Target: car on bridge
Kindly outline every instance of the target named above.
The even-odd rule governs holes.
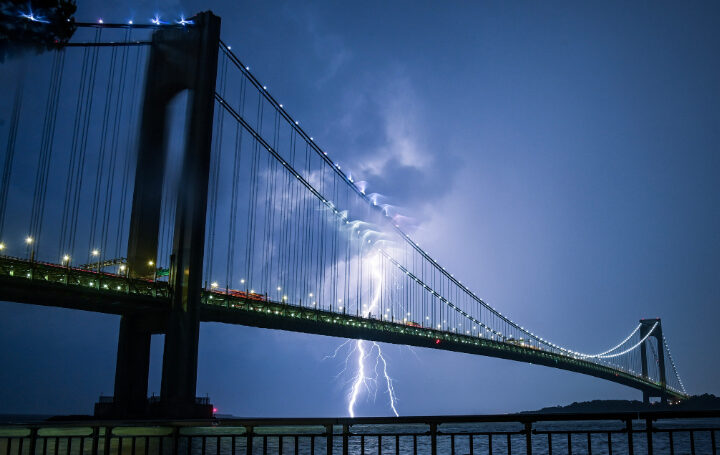
[[[228,289],[227,292],[228,294],[239,298],[265,302],[269,299],[264,295],[253,292],[248,292],[230,289]],[[223,293],[222,291],[218,293]]]

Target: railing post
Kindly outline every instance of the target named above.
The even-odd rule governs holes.
[[[253,453],[253,434],[254,428],[251,426],[247,426],[246,429],[246,455],[252,455]]]
[[[177,455],[178,451],[179,433],[179,428],[176,426],[174,426],[172,432],[172,453]]]
[[[653,445],[652,430],[652,420],[649,416],[646,419],[646,429],[647,447],[647,451],[648,455],[653,455],[654,453]]]
[[[431,454],[433,455],[437,455],[437,424],[435,423],[431,423],[430,425],[431,447]]]
[[[328,455],[332,455],[333,451],[333,426],[334,425],[330,424],[325,426],[326,430],[326,454]]]
[[[112,428],[108,426],[105,427],[104,440],[104,445],[103,449],[104,455],[109,455],[110,453],[110,448],[112,436]]]
[[[94,455],[98,455],[99,443],[99,427],[97,426],[92,428],[92,443],[91,454]],[[35,452],[31,452],[32,455]]]
[[[628,454],[630,455],[634,455],[633,434],[632,423],[632,419],[630,418],[626,420],[626,430],[628,434],[627,438],[628,444]]]
[[[32,428],[30,429],[29,440],[29,449],[28,453],[31,455],[35,454],[38,428]]]
[[[532,423],[530,422],[526,422],[525,425],[526,450],[526,454],[528,455],[532,455]]]
[[[347,424],[343,424],[342,427],[342,439],[343,451],[343,455],[348,455],[349,451],[349,425]]]

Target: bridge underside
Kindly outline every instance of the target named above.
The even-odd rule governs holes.
[[[540,350],[530,346],[406,325],[402,323],[372,319],[268,301],[261,298],[249,298],[204,290],[199,319],[204,322],[217,322],[346,338],[359,339],[451,351],[500,358],[556,368],[588,375],[632,387],[649,396],[664,396],[677,401],[685,396],[649,380],[606,366],[561,354]],[[0,300],[128,316],[142,315],[149,331],[162,332],[170,309],[170,293],[167,283],[125,277],[112,274],[68,268],[51,264],[31,263],[21,259],[4,258],[0,263]]]

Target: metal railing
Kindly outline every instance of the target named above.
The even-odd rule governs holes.
[[[66,454],[146,455],[185,454],[192,455],[219,454],[309,454],[376,455],[498,454],[630,454],[718,454],[717,439],[720,432],[720,411],[690,412],[665,412],[581,414],[529,414],[469,416],[333,419],[227,419],[207,421],[168,421],[122,422],[117,421],[53,422],[0,425],[0,452],[7,455]]]

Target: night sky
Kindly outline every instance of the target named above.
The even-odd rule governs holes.
[[[717,353],[720,313],[720,5],[716,3],[644,2],[251,2],[190,0],[183,2],[119,1],[79,2],[77,19],[104,22],[147,21],[156,13],[169,20],[209,8],[223,19],[222,37],[325,150],[414,221],[418,243],[492,306],[542,337],[579,350],[598,352],[620,341],[643,317],[660,317],[682,379],[691,394],[720,393],[720,357]],[[202,324],[197,395],[209,395],[220,413],[242,416],[347,416],[346,383],[335,377],[344,366],[343,358],[323,359],[345,340],[219,324]],[[5,303],[0,305],[0,413],[90,413],[99,394],[112,395],[119,317]],[[640,391],[561,370],[471,355],[384,345],[401,415],[511,412],[593,399],[641,399]],[[357,415],[390,415],[386,394],[378,393],[375,400],[361,400]],[[154,337],[150,392],[159,393],[162,337]]]

